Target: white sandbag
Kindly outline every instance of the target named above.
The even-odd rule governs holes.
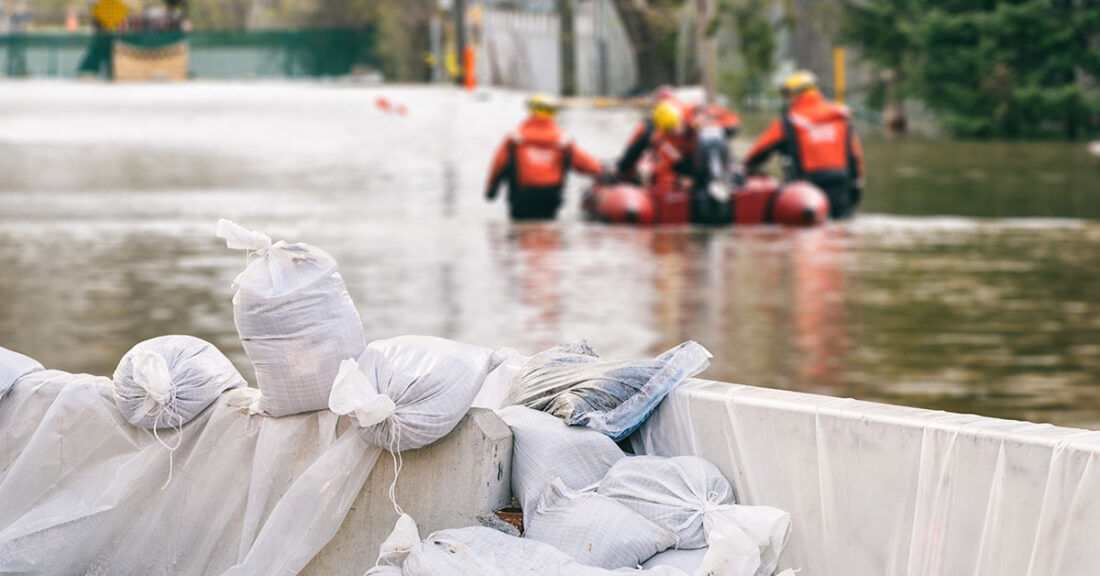
[[[659,567],[672,567],[683,571],[689,574],[694,574],[701,565],[708,548],[702,548],[689,550],[683,549],[671,549],[660,552],[641,564],[643,569],[653,569]]]
[[[656,524],[675,533],[679,537],[678,549],[694,549],[706,546],[706,536],[704,530],[704,513],[708,510],[735,502],[734,490],[718,469],[705,459],[689,456],[666,458],[655,456],[634,456],[622,459],[615,463],[598,485],[598,493],[611,498],[629,507]]]
[[[689,576],[685,572],[669,567],[648,571],[626,570],[611,571],[578,563],[560,550],[540,542],[511,536],[483,526],[438,531],[432,534],[419,546],[412,551],[403,565],[403,576],[611,576],[622,573],[638,574],[644,576]],[[389,576],[390,572],[367,572],[372,576],[376,574]]]
[[[172,335],[154,338],[139,343],[124,355],[114,373],[114,400],[120,411],[131,424],[144,428],[172,428],[182,426],[213,403],[222,392],[229,389],[246,386],[246,382],[228,359],[209,342],[189,336]]]
[[[604,476],[614,463],[625,456],[621,449],[606,435],[584,427],[571,427],[552,415],[520,406],[511,406],[497,411],[499,415],[511,429],[513,437],[512,476],[512,492],[526,514],[534,510],[541,495],[555,478],[560,478],[567,488],[580,489],[595,486]],[[525,514],[524,523],[526,527],[528,518]]]
[[[569,424],[587,426],[603,433],[617,441],[623,439],[640,426],[661,401],[674,387],[703,371],[709,364],[710,354],[704,347],[693,341],[685,342],[653,359],[628,362],[605,362],[583,341],[548,350],[534,356],[524,367],[507,399],[507,403],[522,405],[554,414]]]
[[[43,366],[37,361],[29,357],[0,346],[0,401],[21,377],[34,372],[44,370]]]
[[[235,323],[245,351],[254,366],[258,385],[263,395],[258,408],[268,415],[279,416],[323,409],[327,406],[331,387],[341,361],[348,358],[358,358],[366,348],[362,324],[333,258],[319,248],[303,243],[289,244],[284,241],[273,243],[265,234],[251,231],[224,219],[218,222],[217,235],[226,240],[228,248],[248,250],[248,266],[233,282],[238,289],[233,299]]]
[[[789,513],[773,507],[730,505],[708,510],[704,515],[709,548],[702,567],[717,576],[770,576],[775,571],[781,554],[791,534],[791,519]],[[759,563],[754,571],[746,571],[751,562],[742,562],[738,559],[753,556],[744,552],[751,547],[755,551]]]
[[[503,348],[496,350],[502,359],[501,363],[488,374],[482,387],[471,406],[495,410],[507,406],[507,399],[514,383],[531,357],[526,356],[511,348]]]
[[[460,529],[444,530],[431,534],[421,545],[413,550],[403,564],[404,576],[537,576],[565,574],[561,569],[574,563],[572,558],[555,548],[533,540],[518,538],[484,527],[469,527]]]
[[[633,510],[611,499],[596,493],[569,490],[560,479],[555,479],[543,494],[534,512],[524,514],[531,516],[523,537],[549,544],[566,553],[582,564],[610,569],[635,567],[659,552],[667,549],[677,543],[675,534],[651,522]]]
[[[340,363],[328,404],[329,408],[338,414],[351,414],[363,429],[362,434],[369,443],[395,452],[415,449],[428,445],[449,433],[468,411],[486,376],[503,359],[493,353],[492,349],[431,336],[401,336],[370,343],[358,361],[347,359]]]

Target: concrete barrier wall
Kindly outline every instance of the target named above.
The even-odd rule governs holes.
[[[1100,573],[1100,433],[1037,424],[939,412],[715,382],[695,381],[671,394],[633,440],[636,448],[663,455],[693,454],[712,460],[734,483],[741,503],[776,506],[792,513],[793,533],[779,568],[803,568],[799,576],[904,575],[1094,575]]]
[[[436,530],[478,525],[478,517],[507,506],[511,501],[510,483],[511,473],[512,434],[507,425],[491,411],[474,407],[449,435],[429,446],[402,454],[403,465],[395,487],[396,502],[417,522],[422,538]],[[380,545],[393,528],[398,516],[388,495],[394,476],[394,463],[390,454],[383,452],[337,534],[300,574],[307,576],[360,576],[375,563]]]

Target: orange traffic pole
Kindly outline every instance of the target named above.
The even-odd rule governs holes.
[[[464,75],[463,82],[464,87],[467,91],[471,91],[475,89],[477,84],[475,66],[475,49],[471,46],[466,46],[463,52],[463,71]]]

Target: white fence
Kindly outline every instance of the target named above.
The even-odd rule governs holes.
[[[558,14],[489,9],[484,12],[480,47],[482,55],[479,74],[489,85],[554,93],[561,93],[560,56],[560,27]],[[591,0],[576,4],[574,14],[574,36],[576,88],[579,95],[622,95],[634,89],[637,81],[637,65],[631,44],[618,14],[610,0]],[[604,54],[601,74],[601,49]]]

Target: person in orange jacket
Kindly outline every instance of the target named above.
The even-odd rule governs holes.
[[[822,189],[830,200],[830,217],[837,219],[850,218],[862,198],[864,171],[861,143],[852,126],[849,110],[844,106],[827,101],[818,90],[816,77],[809,71],[798,71],[786,79],[782,88],[787,105],[781,117],[773,122],[757,140],[745,158],[745,166],[750,173],[757,170],[773,152],[778,152],[783,156],[788,179],[806,179]]]
[[[666,140],[676,147],[682,158],[674,167],[677,174],[695,178],[702,167],[696,154],[698,130],[706,123],[721,127],[727,139],[731,138],[739,131],[740,119],[736,114],[719,106],[706,104],[688,105],[678,100],[670,86],[660,86],[653,93],[651,115],[636,128],[616,166],[620,178],[629,179],[633,177],[638,162],[646,151],[650,149],[655,137],[664,136]],[[659,128],[656,124],[656,109],[664,102],[679,108],[680,126],[676,133],[671,133],[665,128]]]
[[[486,198],[490,201],[496,198],[501,184],[508,183],[507,197],[511,218],[515,220],[545,220],[554,219],[560,206],[567,174],[572,170],[593,176],[600,176],[604,173],[600,162],[579,148],[560,130],[554,120],[559,105],[548,96],[537,94],[528,99],[527,105],[530,115],[498,148],[493,159],[486,188]]]

